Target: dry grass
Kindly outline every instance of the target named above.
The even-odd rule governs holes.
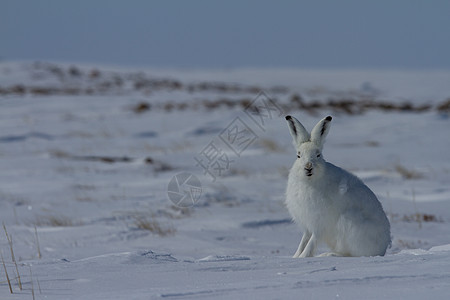
[[[114,156],[92,155],[74,155],[61,150],[58,149],[50,151],[50,155],[55,158],[62,159],[67,159],[77,161],[97,162],[109,164],[120,163],[130,163],[134,162],[139,159],[126,156]],[[154,172],[163,172],[170,171],[174,169],[174,167],[165,162],[154,159],[150,157],[147,157],[141,160],[146,164],[153,166]],[[176,143],[174,146],[175,147],[174,151],[185,150],[190,144],[181,145]],[[73,172],[73,169],[63,168],[65,169],[58,169],[58,172],[64,173]],[[81,186],[80,190],[90,190],[95,189],[95,186]],[[81,201],[85,200],[86,203],[90,199],[81,199]]]
[[[133,225],[139,229],[142,230],[146,230],[158,235],[162,237],[175,234],[176,231],[174,227],[172,226],[167,225],[163,225],[159,222],[158,222],[154,216],[148,215],[138,214],[134,214],[136,215],[132,215],[133,221]]]
[[[411,180],[414,179],[418,179],[423,178],[423,175],[419,173],[416,171],[408,169],[401,165],[397,165],[395,168],[396,171],[405,179]]]
[[[35,231],[36,246],[37,248],[38,258],[41,259],[42,257],[41,253],[39,240],[38,235],[37,228],[36,226],[34,227]]]
[[[88,202],[93,202],[96,201],[92,198],[88,196],[80,197],[82,196],[78,196],[74,198],[76,199],[75,200],[79,202],[85,202],[90,203]]]
[[[408,112],[421,113],[429,111],[434,108],[430,104],[416,105],[411,102],[398,103],[394,101],[382,101],[362,95],[354,95],[349,97],[341,96],[337,96],[335,99],[323,100],[304,101],[301,95],[293,94],[291,97],[290,102],[285,109],[289,111],[297,109],[306,111],[313,113],[321,109],[333,110],[337,113],[343,113],[353,115],[362,114],[371,110],[385,111]]]
[[[379,147],[380,145],[381,144],[377,141],[369,141],[365,142],[365,145],[369,147]]]
[[[13,247],[13,245],[12,236],[8,234],[5,224],[3,222],[3,228],[9,245],[11,253],[11,258],[13,263],[14,263],[16,271],[16,279],[20,290],[22,290],[22,283],[20,274],[18,268],[17,262],[15,258]],[[4,260],[2,255],[2,261],[4,266],[5,272],[6,276],[7,275],[6,264],[5,266]],[[8,281],[10,285],[9,279],[8,277]],[[12,290],[10,288],[10,290],[12,294]]]
[[[259,143],[262,148],[268,152],[283,152],[283,150],[274,140],[266,138],[263,138],[259,140]]]
[[[420,240],[416,241],[411,241],[399,239],[397,239],[396,242],[399,246],[400,248],[405,249],[413,249],[422,248],[427,246],[427,243]]]
[[[415,213],[410,215],[405,215],[402,217],[402,221],[407,222],[417,222],[419,223],[424,222],[439,222],[439,223],[443,222],[442,218],[438,217],[437,216],[432,214],[419,213]]]
[[[0,252],[1,259],[7,281],[9,288],[11,294],[13,294],[13,291],[11,283],[8,272],[6,266],[3,256],[4,255]]]
[[[35,300],[35,296],[34,287],[33,277],[32,273],[31,266],[29,266],[30,276],[31,287],[32,299]]]
[[[213,94],[217,97],[195,101],[187,100],[181,103],[170,101],[149,104],[147,101],[142,101],[134,105],[131,110],[138,114],[156,110],[162,110],[168,112],[175,110],[197,109],[202,107],[208,110],[220,109],[247,108],[254,99],[248,95],[255,95],[264,90],[270,94],[274,95],[273,101],[277,102],[286,111],[300,110],[314,114],[321,110],[331,110],[336,113],[351,114],[363,114],[369,111],[392,111],[397,112],[420,113],[432,111],[446,114],[450,113],[450,98],[434,105],[429,103],[417,104],[409,100],[400,103],[396,100],[386,99],[379,99],[379,94],[377,90],[367,92],[362,90],[334,91],[322,86],[314,86],[305,90],[304,95],[295,92],[284,86],[266,86],[246,85],[214,81],[206,81],[188,84],[176,79],[151,76],[143,72],[111,72],[95,69],[90,70],[74,66],[65,66],[48,63],[35,63],[30,67],[31,78],[40,79],[50,78],[58,80],[52,87],[47,84],[41,84],[40,80],[34,81],[32,85],[19,83],[0,87],[0,96],[15,95],[19,96],[30,95],[47,97],[61,95],[81,96],[90,95],[133,95],[137,93],[147,97],[155,91],[181,91],[198,99],[198,95]],[[281,102],[277,97],[281,96],[288,101]],[[235,97],[240,94],[240,98]]]
[[[36,217],[36,219],[33,224],[34,226],[43,227],[47,226],[54,227],[66,227],[79,226],[83,224],[79,221],[75,221],[70,218],[66,216],[60,215],[41,215]]]
[[[450,98],[445,101],[441,103],[437,106],[437,110],[442,113],[450,113]]]
[[[15,280],[20,291],[23,291],[23,288],[21,276],[19,272],[19,268],[17,262],[14,252],[12,235],[8,233],[7,228],[3,222],[3,228],[10,248],[12,265],[13,265],[15,269],[15,275],[11,278],[8,272],[7,263],[6,263],[3,255],[3,251],[0,251],[0,255],[1,261],[10,293],[12,294],[14,293],[13,286],[10,280]],[[30,278],[31,290],[32,298],[35,299],[34,285],[34,281],[33,276],[31,270],[31,266],[29,266],[30,272]],[[37,236],[37,230],[35,227],[36,240],[38,244],[38,252],[39,258],[41,258],[39,244]],[[36,277],[40,293],[42,294],[39,281]],[[2,284],[5,282],[0,282]]]
[[[404,215],[394,213],[390,213],[389,216],[391,221],[394,222],[406,222],[411,223],[416,222],[420,224],[425,223],[443,223],[444,221],[442,218],[433,214],[421,213],[415,212],[417,213],[409,214],[402,214]]]
[[[249,173],[247,169],[243,168],[231,167],[229,171],[225,174],[221,174],[224,176],[228,176],[226,175],[233,176],[243,176],[248,177],[249,175]]]
[[[55,158],[62,159],[67,159],[83,161],[101,162],[110,164],[122,162],[123,163],[130,163],[134,161],[135,160],[131,158],[126,156],[113,156],[91,155],[74,155],[64,151],[62,150],[56,149],[50,151],[50,155]]]
[[[151,104],[150,104],[146,102],[141,102],[137,104],[132,108],[133,112],[137,113],[138,114],[148,111],[151,109]]]
[[[82,184],[75,184],[73,187],[74,189],[84,191],[94,191],[98,188],[94,185]]]

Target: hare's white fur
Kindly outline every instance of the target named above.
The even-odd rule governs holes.
[[[384,255],[391,242],[390,225],[381,205],[374,193],[359,179],[350,173],[324,160],[321,151],[330,126],[331,117],[327,117],[321,120],[309,134],[298,120],[290,116],[286,116],[297,153],[297,159],[290,171],[288,181],[286,197],[286,205],[295,222],[303,228],[304,233],[294,257],[305,257],[314,256],[318,243],[325,242],[333,252],[322,254],[322,256],[371,256]]]

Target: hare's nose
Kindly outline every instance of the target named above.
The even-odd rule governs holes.
[[[309,163],[306,163],[304,168],[306,172],[305,171],[306,176],[310,177],[311,176],[313,175],[313,166],[311,162],[307,162]]]

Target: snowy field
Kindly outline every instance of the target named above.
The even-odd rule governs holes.
[[[17,268],[12,261],[9,241],[1,227],[0,246],[12,287],[11,295],[4,268],[0,266],[0,299],[362,299],[447,299],[450,291],[450,72],[259,70],[190,71],[186,70],[129,70],[117,67],[40,63],[4,63],[0,63],[0,217],[12,242]],[[334,116],[323,154],[327,160],[358,175],[377,195],[391,223],[392,246],[384,257],[343,258],[336,257],[292,258],[302,233],[291,220],[283,201],[288,171],[296,157],[286,122],[285,114],[294,115],[309,129],[326,115]],[[170,180],[182,172],[194,175],[199,182],[182,186],[180,203],[177,207],[168,199],[178,197]]]

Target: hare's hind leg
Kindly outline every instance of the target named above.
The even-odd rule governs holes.
[[[312,234],[308,231],[306,230],[303,235],[300,243],[297,250],[294,255],[293,258],[298,258],[304,250],[311,238]]]

